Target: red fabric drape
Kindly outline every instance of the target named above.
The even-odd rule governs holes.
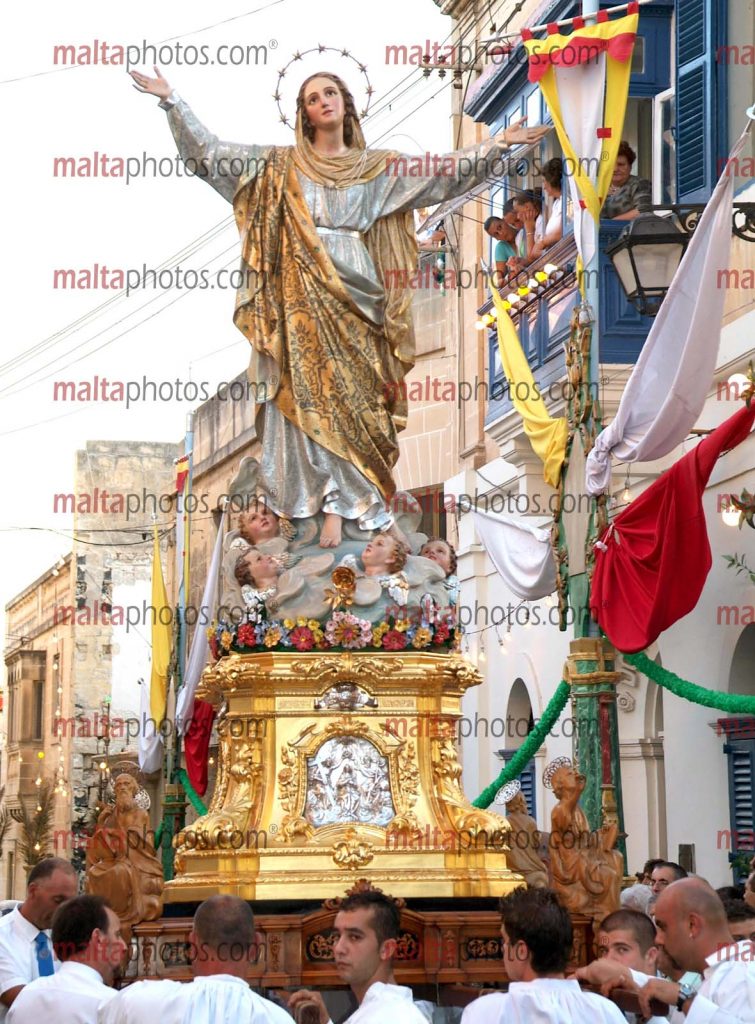
[[[574,67],[594,59],[606,50],[611,58],[623,63],[631,58],[635,40],[635,33],[621,33],[609,39],[573,36],[567,45],[559,49],[547,50],[530,55],[528,77],[531,82],[538,82],[552,65],[559,67]]]
[[[193,717],[184,738],[184,748],[187,771],[190,780],[198,795],[202,796],[206,792],[208,783],[208,754],[213,722],[215,717],[215,709],[211,703],[194,698]]]
[[[741,409],[704,439],[620,513],[599,540],[607,549],[597,548],[590,603],[592,613],[614,646],[622,652],[633,653],[643,650],[663,632],[696,606],[712,563],[712,558],[702,503],[702,496],[716,460],[724,452],[740,444],[750,433],[755,417],[754,401],[750,408]]]

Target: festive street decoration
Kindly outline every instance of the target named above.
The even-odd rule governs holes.
[[[196,706],[195,701],[196,690],[207,659],[207,647],[202,629],[195,629],[187,663],[186,675],[176,701],[176,724],[177,732],[182,735],[189,730]],[[223,552],[223,544],[228,517],[226,509],[219,527],[200,605],[198,619],[205,623],[213,617],[217,606],[218,584]]]
[[[610,488],[612,454],[625,462],[656,460],[665,456],[684,440],[700,415],[712,381],[717,358],[726,290],[720,286],[720,275],[729,265],[731,233],[731,209],[735,176],[725,169],[702,216],[624,390],[617,413],[610,425],[598,435],[586,464],[586,485],[588,493],[598,494]],[[748,123],[728,159],[736,161],[747,140],[752,122]]]
[[[712,557],[701,499],[718,456],[744,441],[750,432],[755,418],[755,403],[750,408],[744,407],[722,424],[658,479],[615,518],[596,544],[596,562],[590,597],[591,612],[614,645],[622,652],[634,653],[645,649],[663,632],[695,607],[712,564]]]
[[[566,418],[552,418],[548,412],[543,397],[535,385],[533,374],[523,350],[515,327],[500,295],[491,280],[491,292],[497,315],[498,344],[503,369],[509,383],[512,402],[522,417],[524,428],[535,452],[544,463],[544,478],[552,487],[557,487],[564,458],[568,429]]]
[[[543,743],[548,734],[558,720],[569,700],[570,688],[566,681],[562,679],[538,723],[509,762],[490,785],[486,787],[473,803],[473,806],[484,809],[489,807],[502,787],[515,780]]]
[[[654,661],[644,651],[636,654],[624,654],[624,661],[635,667],[649,678],[675,695],[699,705],[715,709],[727,714],[755,715],[755,696],[744,695],[714,691],[683,679]]]
[[[574,209],[574,232],[582,269],[588,266],[596,252],[600,212],[607,195],[621,140],[628,95],[632,55],[639,18],[639,6],[634,2],[627,7],[628,15],[612,22],[605,11],[598,15],[598,23],[586,27],[583,18],[574,18],[571,35],[562,35],[555,24],[549,25],[546,39],[535,38],[530,30],[522,31],[522,40],[529,57],[529,79],[538,83],[551,113],[560,144],[571,171],[568,178]]]
[[[165,717],[168,672],[171,654],[171,633],[172,609],[168,602],[163,575],[157,529],[156,524],[153,528],[154,534],[151,601],[154,610],[151,641],[152,655],[150,690],[150,705],[151,715],[157,728]]]
[[[535,527],[526,517],[476,510],[474,514],[476,530],[497,571],[512,592],[523,600],[537,600],[553,593],[556,588],[556,570],[552,552],[550,529]]]

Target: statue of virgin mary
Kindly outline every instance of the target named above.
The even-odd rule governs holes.
[[[306,79],[298,93],[295,145],[279,147],[226,143],[209,133],[156,69],[157,79],[130,72],[139,90],[159,97],[186,168],[203,178],[232,204],[240,236],[242,285],[237,291],[234,321],[253,346],[249,374],[262,400],[255,424],[263,446],[256,485],[258,497],[279,517],[301,519],[325,513],[319,545],[334,548],[341,540],[342,520],[356,520],[363,530],[392,528],[393,469],[399,455],[397,433],[406,426],[407,408],[400,384],[413,365],[415,349],[411,312],[411,281],[417,269],[417,249],[412,211],[456,196],[486,179],[492,163],[512,144],[536,142],[548,129],[512,126],[499,138],[434,162],[448,174],[413,174],[418,160],[392,151],[367,149],[351,93],[338,75],[323,72]]]

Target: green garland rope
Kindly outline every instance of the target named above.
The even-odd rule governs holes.
[[[570,688],[567,682],[562,680],[544,712],[542,718],[510,761],[502,770],[497,779],[484,790],[473,803],[476,808],[485,809],[490,805],[501,787],[518,776],[543,743],[546,737],[564,710],[570,695]]]
[[[635,667],[658,684],[677,696],[694,703],[724,712],[755,715],[755,696],[749,696],[725,693],[711,690],[685,680],[659,665],[647,656],[644,651],[636,654],[623,654],[624,660]]]
[[[648,657],[645,652],[634,654],[622,654],[623,660],[634,666],[649,678],[675,695],[694,703],[728,713],[755,715],[755,696],[731,694],[711,690],[685,680],[659,665]],[[542,718],[510,761],[502,770],[496,780],[485,789],[472,804],[476,807],[484,810],[491,804],[500,788],[517,777],[540,747],[553,726],[560,716],[569,698],[570,686],[562,679]]]
[[[185,769],[179,767],[175,774],[178,779],[181,783],[192,806],[199,815],[203,815],[207,813],[207,808],[206,806],[192,785]]]

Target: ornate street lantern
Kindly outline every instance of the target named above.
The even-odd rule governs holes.
[[[678,268],[690,237],[679,229],[672,219],[660,217],[651,213],[645,213],[633,220],[622,233],[616,243],[607,250],[628,299],[641,314],[652,316],[656,315]]]

